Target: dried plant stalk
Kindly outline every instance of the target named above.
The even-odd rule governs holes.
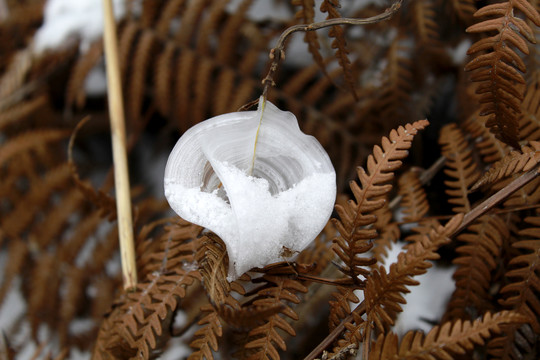
[[[111,123],[111,132],[113,151],[115,182],[118,222],[122,268],[125,289],[133,289],[137,283],[137,278],[134,247],[130,190],[126,149],[126,142],[123,104],[119,68],[116,33],[112,4],[110,0],[103,0],[104,12],[104,38],[107,67],[107,75],[108,95]]]

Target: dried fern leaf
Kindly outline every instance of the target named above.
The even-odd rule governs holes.
[[[297,293],[304,293],[308,290],[301,282],[281,276],[264,275],[259,281],[266,283],[252,292],[257,294],[251,305],[265,308],[280,307],[280,312],[265,319],[264,323],[256,327],[250,331],[245,348],[254,351],[248,359],[279,359],[278,348],[282,350],[286,350],[286,346],[285,341],[278,331],[283,331],[291,336],[297,335],[292,327],[282,316],[282,315],[294,320],[298,320],[298,314],[286,303],[298,304],[300,299]]]
[[[197,350],[189,355],[188,360],[192,360],[203,359],[212,360],[214,359],[212,351],[218,351],[218,344],[217,337],[221,337],[223,333],[222,326],[217,312],[212,305],[206,305],[201,308],[201,314],[205,314],[198,323],[199,325],[203,325],[203,327],[194,333],[194,339],[190,344],[191,347]]]
[[[55,142],[66,138],[70,135],[69,131],[61,129],[46,129],[42,130],[30,130],[8,140],[0,146],[0,166],[3,166],[8,161],[22,152],[30,151],[39,147],[45,144]]]
[[[458,228],[464,215],[456,215],[444,226],[439,226],[436,230],[432,230],[428,235],[423,236],[421,240],[410,244],[405,252],[399,253],[397,262],[391,265],[388,273],[382,265],[366,279],[366,286],[364,291],[367,317],[366,324],[371,324],[380,331],[385,331],[389,325],[393,324],[398,313],[402,311],[400,304],[406,303],[402,294],[408,292],[407,286],[419,284],[412,277],[423,274],[432,266],[430,260],[439,259],[436,249],[450,241],[448,237]]]
[[[22,87],[28,75],[35,60],[34,50],[29,47],[17,52],[13,57],[7,69],[3,73],[2,77],[0,79],[0,98],[4,98],[9,96]]]
[[[413,84],[412,61],[409,54],[412,50],[409,46],[405,45],[406,39],[397,35],[387,50],[386,58],[387,62],[385,67],[382,72],[383,79],[383,83],[381,87],[377,92],[377,99],[374,105],[384,118],[407,117],[410,113],[411,94],[413,91]]]
[[[152,57],[149,56],[153,53],[153,49],[155,45],[155,35],[149,31],[143,31],[138,42],[137,46],[134,51],[133,58],[131,59],[132,65],[132,70],[130,76],[129,87],[127,87],[127,112],[128,116],[127,121],[133,125],[135,129],[140,120],[143,96],[144,94],[147,70],[152,63]]]
[[[214,234],[209,234],[199,239],[198,250],[195,256],[195,259],[199,265],[199,271],[204,280],[204,284],[207,295],[214,306],[219,307],[226,305],[231,306],[234,310],[240,307],[239,302],[230,296],[231,288],[231,284],[227,281],[228,267],[228,258],[225,245],[221,239]]]
[[[304,41],[308,46],[308,50],[312,56],[313,59],[319,68],[326,74],[326,65],[320,52],[320,46],[318,38],[316,31],[306,31],[304,37]],[[292,0],[292,5],[300,7],[296,13],[295,18],[299,20],[304,24],[310,24],[315,22],[315,0]]]
[[[399,227],[396,223],[391,223],[393,216],[392,211],[388,205],[388,199],[385,197],[385,206],[375,211],[374,214],[377,218],[377,221],[372,225],[380,235],[373,241],[374,245],[372,249],[373,257],[377,259],[377,263],[384,263],[384,259],[387,255],[387,251],[399,238],[401,234]],[[376,264],[371,265],[375,268]]]
[[[525,140],[540,141],[540,76],[535,76],[526,89],[521,109],[521,115],[519,124],[520,128],[520,137]]]
[[[426,335],[420,332],[408,331],[399,344],[397,335],[392,333],[379,336],[369,355],[369,360],[385,359],[454,359],[453,355],[471,354],[475,345],[483,345],[492,333],[500,333],[502,324],[515,323],[522,323],[527,320],[518,313],[507,311],[492,314],[486,313],[483,318],[472,322],[459,320],[454,323],[447,322],[440,326],[436,326]]]
[[[523,146],[521,152],[513,151],[501,160],[493,164],[487,172],[483,174],[481,178],[477,181],[471,189],[473,191],[480,188],[480,187],[487,186],[511,176],[523,172],[527,172],[536,166],[540,160],[540,142],[534,141],[530,141],[528,146]]]
[[[199,53],[205,56],[212,56],[211,50],[213,46],[211,43],[213,38],[212,37],[213,33],[217,30],[223,17],[225,16],[225,6],[229,3],[226,1],[213,1],[208,5],[209,9],[207,10],[208,14],[207,14],[205,19],[202,20],[203,22],[200,27],[198,33],[196,49],[197,53]]]
[[[491,359],[498,360],[515,360],[524,359],[531,356],[535,356],[537,352],[535,348],[538,336],[532,329],[529,324],[509,324],[501,326],[503,333],[489,341],[487,351]]]
[[[219,40],[216,57],[219,63],[231,66],[235,66],[234,62],[235,60],[235,54],[233,50],[241,38],[239,29],[243,28],[246,21],[246,14],[254,0],[242,0],[234,12],[226,21],[219,34]]]
[[[15,207],[9,214],[0,220],[1,228],[7,235],[13,238],[20,238],[27,229],[41,209],[45,208],[52,193],[57,190],[62,189],[70,180],[70,170],[68,164],[63,164],[45,173],[44,178],[38,178],[35,182],[31,182],[30,191],[23,196],[20,200],[19,206]],[[34,204],[30,209],[26,204]]]
[[[412,19],[411,23],[414,25],[414,29],[418,40],[418,47],[425,50],[427,46],[428,49],[435,47],[440,46],[439,33],[439,25],[436,19],[436,3],[431,0],[417,0],[412,3]]]
[[[505,306],[511,306],[521,313],[526,315],[531,320],[531,325],[536,333],[540,335],[540,323],[539,319],[540,309],[538,295],[538,291],[540,263],[540,217],[528,217],[524,221],[532,227],[520,231],[520,234],[527,239],[516,242],[511,245],[525,253],[518,256],[511,260],[510,265],[513,269],[507,272],[505,275],[513,281],[499,292],[507,297],[501,302]]]
[[[526,70],[524,62],[514,49],[518,50],[525,54],[529,53],[525,39],[532,43],[535,42],[531,28],[525,21],[513,15],[515,11],[520,10],[529,19],[540,27],[540,14],[525,0],[512,0],[507,2],[487,5],[477,11],[474,16],[478,17],[489,16],[494,18],[486,20],[469,27],[467,31],[473,33],[479,33],[497,31],[496,35],[479,40],[470,47],[468,54],[474,54],[475,58],[466,65],[466,71],[472,71],[471,80],[481,83],[476,92],[481,95],[479,102],[483,104],[481,115],[489,116],[486,125],[499,139],[515,148],[519,148],[518,117],[520,113],[520,104],[523,99],[523,88],[524,80],[522,75]]]
[[[330,307],[329,324],[329,328],[332,332],[341,322],[344,319],[351,313],[351,304],[358,304],[360,301],[354,292],[355,292],[355,289],[351,287],[341,287],[337,286],[337,291],[332,293],[332,297],[336,300],[329,300]]]
[[[46,106],[49,102],[49,99],[47,95],[42,95],[33,98],[26,101],[23,101],[12,107],[0,113],[0,130],[1,130],[10,125],[27,118],[31,115],[35,114],[37,110],[39,110]]]
[[[445,174],[454,180],[444,181],[447,188],[445,191],[449,197],[448,203],[456,205],[452,210],[456,213],[464,212],[465,213],[471,211],[471,205],[468,199],[468,189],[476,182],[480,175],[472,158],[472,154],[464,137],[460,129],[454,124],[448,124],[442,128],[438,142],[442,145],[442,155],[447,158],[446,164],[448,168],[444,170]]]
[[[417,132],[429,124],[427,119],[412,123],[391,132],[389,138],[382,137],[382,147],[375,146],[367,161],[367,172],[361,167],[357,170],[361,186],[353,180],[350,185],[356,201],[351,200],[345,205],[335,205],[340,218],[333,221],[340,234],[334,241],[333,250],[345,264],[341,271],[355,282],[359,282],[358,275],[366,276],[370,272],[362,267],[374,263],[373,259],[360,258],[359,255],[369,250],[372,246],[369,240],[376,238],[378,233],[373,229],[367,227],[375,222],[377,218],[373,215],[374,211],[383,207],[386,201],[380,198],[389,192],[392,186],[388,183],[393,179],[394,173],[401,165],[401,160],[407,156],[413,139]]]
[[[473,16],[477,9],[474,0],[450,0],[450,5],[452,13],[455,14],[458,19],[467,25],[472,24],[474,19]]]
[[[470,134],[471,138],[475,138],[474,145],[482,157],[483,162],[487,164],[491,164],[504,158],[510,151],[511,147],[497,139],[494,134],[485,127],[485,118],[479,115],[480,111],[479,109],[469,116],[462,126],[464,130]]]
[[[81,193],[100,210],[103,217],[107,217],[111,220],[116,219],[116,200],[102,190],[95,190],[93,186],[87,181],[81,180],[75,163],[72,156],[74,143],[78,132],[90,118],[86,117],[77,124],[71,135],[68,147],[68,164],[71,174],[72,179]]]
[[[103,51],[103,41],[99,40],[92,44],[84,56],[79,57],[71,72],[68,84],[66,90],[66,107],[70,108],[74,106],[81,108],[85,106],[86,94],[84,90],[84,84],[89,73],[98,63],[102,59]]]
[[[358,98],[356,90],[356,82],[351,61],[348,56],[349,51],[347,46],[344,29],[340,26],[333,26],[330,30],[328,34],[331,38],[335,38],[332,42],[331,47],[336,50],[335,55],[341,68],[343,71],[345,82],[350,92],[354,95],[355,99]],[[341,16],[337,8],[340,8],[339,0],[323,0],[320,7],[320,10],[328,14],[327,19],[341,18]]]
[[[168,36],[171,29],[171,22],[174,18],[181,10],[185,4],[187,0],[170,0],[164,5],[163,12],[162,10],[159,18],[156,22],[155,27],[156,31],[160,36],[164,37]]]
[[[10,242],[7,252],[9,256],[2,271],[3,276],[2,276],[0,288],[0,305],[2,304],[8,291],[10,290],[12,283],[16,276],[22,272],[23,268],[26,264],[29,256],[29,249],[27,243],[19,239]]]
[[[403,221],[412,222],[420,221],[425,216],[429,210],[429,205],[425,191],[420,181],[418,172],[412,170],[403,174],[399,179],[399,193],[402,197],[401,204],[403,215],[404,213]]]
[[[503,246],[503,242],[507,242],[510,234],[507,224],[497,215],[484,215],[467,228],[467,232],[459,235],[457,239],[464,244],[457,248],[458,257],[452,262],[458,266],[453,276],[457,286],[448,305],[444,319],[449,320],[461,319],[470,320],[477,318],[479,314],[492,310],[490,290],[492,283],[493,274],[497,267]]]
[[[173,237],[174,232],[167,230],[161,233],[160,239],[166,247],[161,251],[157,252],[155,261],[160,264],[159,270],[148,273],[145,279],[138,283],[135,291],[123,294],[118,305],[103,323],[98,338],[99,346],[96,346],[94,355],[97,359],[96,352],[100,352],[102,357],[106,358],[107,354],[119,357],[132,356],[139,354],[148,359],[155,351],[159,351],[170,335],[167,330],[172,320],[172,315],[179,306],[179,300],[186,296],[186,288],[201,278],[198,271],[186,268],[185,265],[194,262],[194,239],[186,236],[186,231],[177,232],[178,238]]]

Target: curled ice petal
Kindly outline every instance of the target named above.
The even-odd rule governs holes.
[[[292,113],[282,111],[269,102],[263,103],[261,98],[258,111],[238,112],[217,116],[196,125],[184,133],[175,146],[169,157],[165,172],[165,194],[170,205],[182,218],[212,230],[225,242],[229,258],[229,281],[236,278],[253,267],[262,267],[274,262],[291,259],[310,243],[323,228],[331,214],[336,194],[335,172],[326,152],[315,138],[301,132],[296,118]],[[254,150],[256,138],[257,142],[254,159]]]

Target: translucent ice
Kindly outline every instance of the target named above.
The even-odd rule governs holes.
[[[221,237],[226,244],[229,258],[229,280],[234,279],[253,267],[261,267],[274,262],[293,259],[294,254],[304,249],[324,227],[332,211],[336,193],[335,173],[327,154],[315,138],[302,133],[293,114],[281,111],[267,101],[258,111],[231,113],[212,118],[194,126],[181,137],[170,155],[165,172],[165,194],[172,208],[183,218],[212,230]],[[255,141],[259,123],[261,124],[254,157]]]

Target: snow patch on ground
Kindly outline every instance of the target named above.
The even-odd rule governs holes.
[[[103,32],[103,14],[102,1],[98,0],[48,0],[45,6],[44,13],[44,20],[43,24],[36,34],[34,48],[38,54],[48,49],[60,47],[70,36],[76,36],[80,38],[80,47],[83,52],[87,50],[91,42],[99,38]],[[114,11],[116,19],[122,18],[125,13],[125,0],[113,0]]]

